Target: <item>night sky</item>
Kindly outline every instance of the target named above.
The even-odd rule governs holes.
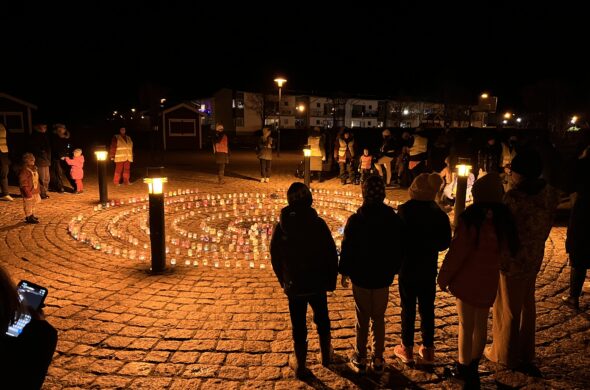
[[[138,2],[80,1],[58,5],[54,2],[3,5],[1,13],[0,90],[36,103],[45,118],[67,120],[102,116],[114,109],[127,109],[140,104],[140,90],[150,84],[171,100],[202,97],[223,86],[254,90],[271,90],[273,77],[280,72],[288,79],[287,89],[320,93],[343,92],[439,99],[443,97],[474,101],[481,91],[489,91],[498,96],[501,108],[523,107],[522,89],[547,80],[566,86],[569,101],[578,107],[588,103],[590,71],[583,57],[588,50],[588,29],[581,19],[584,14],[579,5],[517,5],[500,2],[475,2],[478,6],[446,2],[400,2],[387,6],[373,2],[276,2],[277,6],[257,5],[251,1],[233,5],[228,2],[206,5],[202,2],[172,1],[155,6]]]

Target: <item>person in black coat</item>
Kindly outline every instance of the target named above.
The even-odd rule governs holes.
[[[394,348],[395,355],[405,363],[413,362],[413,352],[416,309],[417,301],[420,315],[422,339],[422,344],[418,350],[424,364],[432,364],[434,357],[434,304],[436,292],[436,285],[438,253],[448,248],[451,240],[451,229],[448,216],[440,208],[435,201],[436,195],[442,184],[441,175],[422,173],[416,177],[409,189],[410,200],[399,207],[398,213],[406,227],[406,241],[408,248],[399,276],[399,288],[402,310],[402,343]]]
[[[579,310],[579,299],[590,263],[590,165],[590,145],[584,151],[580,157],[577,164],[575,177],[578,181],[576,187],[577,197],[571,212],[567,233],[566,244],[566,250],[569,255],[571,269],[570,274],[570,289],[569,296],[562,297],[565,303]]]
[[[270,245],[271,259],[273,269],[281,286],[288,298],[294,344],[295,356],[291,358],[289,363],[298,378],[304,377],[308,372],[305,367],[307,351],[307,334],[306,313],[308,304],[312,307],[319,338],[322,364],[328,367],[332,354],[330,328],[326,291],[335,291],[338,266],[338,254],[330,230],[325,222],[311,206],[313,201],[309,188],[302,183],[296,182],[291,185],[287,192],[288,206],[281,210],[280,222],[275,227]]]
[[[393,209],[383,203],[385,196],[385,183],[379,175],[368,177],[362,186],[363,205],[349,218],[345,227],[339,270],[342,275],[342,286],[347,287],[349,278],[351,279],[356,311],[356,339],[355,352],[351,360],[352,367],[359,372],[363,372],[366,368],[369,323],[372,319],[373,343],[372,368],[377,373],[383,372],[384,362],[383,358],[385,335],[384,317],[388,301],[389,288],[402,263],[404,242],[402,222]]]
[[[21,306],[16,288],[5,270],[0,266],[0,389],[40,389],[44,381],[56,347],[58,335],[56,329],[45,320],[41,310],[37,311]],[[6,334],[8,328],[23,311],[31,315],[32,319],[23,329],[22,333],[17,338]]]
[[[489,135],[486,140],[486,144],[478,151],[478,167],[479,171],[478,176],[479,177],[486,173],[500,173],[500,159],[502,151],[501,146],[498,144],[494,135]]]
[[[71,183],[71,179],[69,176],[69,170],[64,170],[62,157],[69,157],[70,146],[69,142],[70,134],[64,124],[54,124],[54,133],[51,139],[51,185],[56,192],[63,193],[64,189],[63,176]],[[72,184],[72,191],[74,187]]]
[[[48,198],[47,192],[50,182],[50,170],[52,159],[51,143],[47,134],[47,125],[43,124],[36,124],[30,136],[28,149],[35,157],[35,163],[38,168],[40,187],[40,194],[42,200]]]

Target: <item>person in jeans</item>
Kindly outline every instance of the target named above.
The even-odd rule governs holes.
[[[351,279],[356,313],[356,338],[355,351],[350,362],[354,369],[360,373],[365,373],[367,361],[367,345],[370,322],[373,335],[372,356],[372,368],[377,373],[383,372],[385,362],[383,358],[385,337],[385,324],[384,317],[388,301],[389,288],[402,263],[403,255],[403,233],[402,222],[393,209],[383,203],[385,196],[385,184],[380,176],[371,176],[362,184],[363,205],[348,219],[344,231],[339,271],[342,276],[342,287],[348,287],[348,279]]]
[[[476,181],[473,188],[474,203],[461,214],[452,243],[443,263],[438,278],[438,283],[442,291],[449,290],[455,296],[459,320],[458,361],[457,365],[447,373],[451,377],[465,382],[465,388],[479,388],[478,366],[486,344],[488,316],[495,299],[500,277],[500,268],[504,267],[511,255],[517,252],[519,245],[516,223],[510,210],[502,203],[503,189],[502,181],[497,173],[489,173]]]
[[[274,139],[271,136],[271,132],[269,128],[262,128],[262,136],[259,140],[257,147],[257,156],[260,162],[261,170],[261,178],[260,182],[262,183],[266,182],[267,184],[270,180],[271,173],[272,153]]]
[[[406,241],[408,249],[399,276],[398,283],[402,309],[402,343],[394,348],[394,353],[402,362],[407,364],[414,361],[413,354],[416,311],[416,302],[419,308],[422,343],[418,351],[423,364],[432,364],[434,360],[434,331],[436,283],[438,256],[439,252],[448,248],[451,240],[451,229],[448,216],[441,209],[435,201],[436,196],[442,184],[442,179],[438,173],[428,174],[424,173],[417,176],[408,190],[410,200],[405,203],[398,208],[398,214],[404,223],[406,230]]]
[[[288,299],[295,355],[289,358],[289,364],[298,379],[304,378],[309,372],[306,368],[306,360],[308,344],[307,337],[306,310],[309,304],[312,308],[319,338],[322,365],[326,366],[330,365],[332,353],[330,329],[326,291],[335,291],[338,268],[338,256],[335,244],[328,226],[312,207],[312,195],[308,187],[297,181],[291,185],[287,192],[288,206],[281,210],[280,221],[276,226],[270,244],[271,262],[276,276]]]
[[[30,137],[29,142],[29,151],[34,155],[39,175],[40,187],[40,193],[41,199],[46,199],[49,197],[47,193],[50,185],[50,168],[52,164],[52,152],[51,143],[48,135],[47,134],[47,124],[36,124]]]

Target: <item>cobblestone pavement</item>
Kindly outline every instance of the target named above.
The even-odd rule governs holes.
[[[321,367],[316,354],[318,350],[317,336],[311,330],[308,362],[315,377],[305,382],[296,381],[287,365],[288,355],[292,350],[287,302],[270,269],[191,267],[178,265],[166,275],[152,276],[147,273],[146,263],[112,256],[73,239],[67,232],[68,221],[79,213],[91,213],[98,195],[93,163],[89,161],[84,195],[50,193],[51,197],[38,207],[39,225],[23,224],[21,200],[0,204],[0,260],[16,280],[26,279],[48,287],[46,317],[59,331],[59,343],[44,388],[229,389],[372,388],[460,388],[442,377],[443,368],[456,358],[457,322],[453,296],[438,291],[436,327],[437,364],[430,370],[402,365],[393,355],[393,346],[400,341],[400,310],[397,283],[392,286],[386,320],[386,358],[388,366],[383,376],[357,377],[342,363],[351,350],[354,340],[354,308],[351,290],[339,287],[329,298],[334,344],[339,363],[331,370]],[[488,362],[482,364],[483,388],[590,388],[590,331],[587,299],[582,300],[583,313],[576,314],[560,304],[560,295],[566,290],[569,274],[564,246],[565,228],[555,227],[547,243],[546,258],[537,284],[538,318],[537,346],[539,366],[545,376],[541,380],[502,369]],[[168,188],[197,187],[203,192],[267,191],[276,187],[287,187],[299,157],[287,154],[274,161],[276,173],[268,184],[258,183],[257,163],[252,153],[234,153],[225,186],[216,185],[210,157],[178,154],[167,157]],[[139,181],[130,186],[109,188],[111,199],[146,195],[146,186]],[[315,187],[340,190],[340,183],[333,179]],[[388,191],[389,199],[404,200],[405,191]],[[347,190],[359,191],[358,187],[347,186]]]

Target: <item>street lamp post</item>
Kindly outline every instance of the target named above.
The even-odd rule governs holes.
[[[163,176],[163,167],[156,167],[154,168],[148,168],[147,177],[143,181],[148,184],[149,200],[149,229],[151,248],[151,272],[155,274],[163,272],[166,268],[165,235],[164,197],[163,184],[167,182],[167,178]]]
[[[310,185],[310,165],[311,149],[310,145],[305,145],[303,149],[304,155],[304,184],[309,187]]]
[[[277,131],[278,135],[277,144],[277,157],[280,157],[281,135],[281,128],[280,130],[281,122],[281,108],[282,90],[282,85],[288,81],[284,78],[278,77],[273,80],[278,86],[278,122]]]
[[[460,214],[465,210],[466,196],[468,180],[469,174],[472,167],[468,158],[458,158],[457,171],[457,183],[455,199],[454,214],[454,226],[456,227],[458,223]]]
[[[98,175],[99,191],[99,202],[104,206],[108,201],[108,187],[106,175],[107,169],[107,165],[108,153],[105,146],[101,146],[95,151],[95,155],[97,160]]]

